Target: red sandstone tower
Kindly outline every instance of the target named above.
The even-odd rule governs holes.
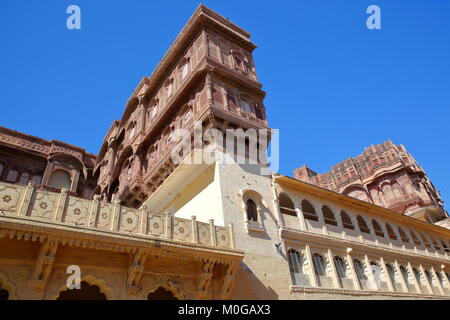
[[[117,199],[128,206],[137,207],[161,184],[177,166],[171,161],[170,153],[176,144],[172,135],[175,129],[183,128],[193,132],[193,122],[201,122],[204,130],[212,127],[223,131],[228,128],[257,129],[268,129],[263,101],[266,92],[261,90],[262,85],[258,81],[252,55],[255,45],[249,40],[250,34],[201,4],[189,20],[151,75],[143,78],[127,102],[125,111],[121,120],[114,121],[106,135],[95,166],[95,172],[99,177],[96,193],[108,200]]]
[[[318,174],[307,167],[303,166],[295,170],[294,174],[296,178],[312,184],[393,210],[431,223],[446,224],[448,216],[443,207],[443,202],[439,194],[423,169],[407,151],[402,144],[397,146],[390,141],[367,148],[363,153],[354,158],[347,159],[332,167],[332,171],[322,174]]]

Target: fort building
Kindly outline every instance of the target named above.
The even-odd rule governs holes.
[[[179,164],[171,156],[181,142],[174,132],[182,127],[191,135],[196,135],[197,123],[202,134],[213,128],[224,134],[227,129],[255,130],[260,136],[265,132],[270,137],[264,102],[265,93],[258,79],[252,55],[255,46],[250,40],[250,34],[205,6],[200,4],[151,75],[142,79],[126,103],[122,118],[113,122],[106,134],[98,156],[87,153],[82,149],[59,141],[48,141],[4,128],[0,128],[0,299],[122,299],[126,300],[195,299],[450,299],[450,231],[442,201],[425,173],[403,147],[388,142],[369,151],[359,158],[347,161],[331,173],[319,175],[304,167],[297,170],[294,178],[275,173],[267,173],[268,165],[263,158],[249,159],[250,141],[245,140],[244,153],[235,152],[218,139],[204,140],[200,146],[191,145]],[[69,289],[67,281],[73,268],[80,270],[81,289]],[[191,162],[194,157],[211,155],[230,161]],[[373,160],[387,157],[378,167]]]

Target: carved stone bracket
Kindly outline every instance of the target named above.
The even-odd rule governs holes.
[[[128,269],[127,282],[127,288],[129,294],[136,295],[141,289],[140,284],[139,286],[140,281],[144,268],[144,264],[147,258],[148,252],[144,249],[140,248],[132,255],[130,265]]]
[[[229,299],[235,282],[235,275],[237,268],[237,264],[235,263],[231,263],[227,265],[223,283],[222,292],[222,299]]]
[[[51,272],[57,249],[58,245],[58,241],[55,239],[48,239],[43,242],[40,251],[35,263],[35,268],[30,280],[32,289],[38,291],[42,291],[45,287],[48,281]]]
[[[199,277],[198,290],[198,299],[204,299],[207,297],[208,289],[209,286],[212,278],[213,273],[213,269],[215,264],[213,261],[207,260],[203,263],[201,272]]]

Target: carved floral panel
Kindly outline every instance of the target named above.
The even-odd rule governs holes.
[[[19,202],[21,198],[21,196],[24,191],[25,190],[14,187],[11,187],[3,185],[0,185],[0,211],[2,211],[6,214],[12,214],[17,213],[17,212],[19,208]]]
[[[229,248],[231,246],[230,243],[230,238],[229,229],[224,227],[220,227],[216,226],[217,242],[218,246],[223,247]]]
[[[175,218],[173,221],[173,238],[176,240],[187,241],[191,241],[192,237],[191,234],[191,222],[192,221],[183,219]]]
[[[106,229],[110,229],[111,227],[112,220],[113,206],[112,204],[106,203],[101,202],[96,225],[99,228]]]
[[[164,217],[155,215],[149,217],[148,222],[148,232],[150,235],[157,236],[163,236],[165,231],[165,221]]]
[[[121,214],[121,220],[119,228],[120,231],[133,232],[139,232],[140,218],[140,213],[137,211],[123,208]]]
[[[211,241],[210,232],[210,225],[206,223],[198,222],[198,235],[199,243],[202,244],[210,245]]]
[[[53,194],[53,193],[38,191],[35,197],[31,214],[32,217],[36,217],[38,218],[52,220],[58,194]]]
[[[71,223],[79,225],[83,225],[87,226],[88,224],[87,220],[89,215],[90,201],[78,198],[73,197],[69,197],[67,209],[65,210],[64,217],[63,221],[67,223]]]

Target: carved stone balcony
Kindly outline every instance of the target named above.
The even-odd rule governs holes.
[[[85,235],[99,235],[119,237],[125,236],[129,239],[140,241],[144,240],[157,243],[168,242],[175,244],[189,244],[195,247],[212,248],[228,251],[234,249],[233,231],[231,226],[227,227],[217,226],[212,223],[203,223],[196,220],[194,215],[191,220],[178,218],[169,215],[149,212],[144,209],[135,209],[119,205],[118,201],[111,203],[100,202],[97,196],[92,200],[83,199],[69,195],[65,189],[58,193],[37,190],[30,185],[24,186],[0,182],[0,237],[8,235],[9,226],[19,224],[34,229],[51,229],[71,232],[78,232]]]

